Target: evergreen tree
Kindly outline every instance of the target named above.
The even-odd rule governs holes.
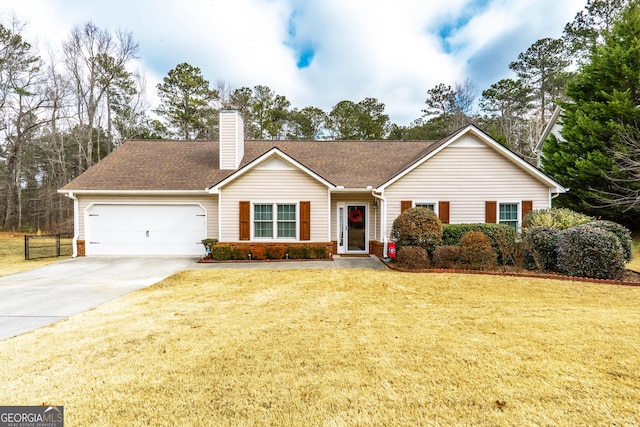
[[[217,93],[210,88],[209,81],[202,76],[200,68],[192,66],[186,63],[177,64],[175,69],[169,71],[168,76],[163,78],[163,83],[157,85],[158,95],[160,99],[160,106],[156,112],[167,120],[169,127],[173,129],[179,138],[186,139],[214,137],[212,127],[216,126],[215,110],[212,103],[217,97]]]
[[[567,207],[593,215],[597,215],[633,226],[640,225],[638,216],[606,202],[615,189],[611,182],[624,182],[627,178],[625,172],[616,166],[614,153],[620,149],[623,135],[628,133],[631,128],[640,121],[640,9],[637,1],[633,1],[624,11],[620,20],[615,23],[610,33],[606,34],[604,44],[596,47],[589,60],[569,83],[566,93],[570,101],[563,103],[564,115],[562,122],[562,142],[552,137],[543,148],[543,167],[545,172],[572,190],[559,198],[559,203]]]

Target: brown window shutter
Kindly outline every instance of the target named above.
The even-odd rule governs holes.
[[[311,226],[310,221],[310,201],[300,201],[300,240],[304,240],[306,241],[311,240],[310,231]]]
[[[485,204],[485,222],[488,223],[497,223],[497,202],[495,201],[486,201]]]
[[[408,209],[412,208],[413,204],[412,201],[401,201],[401,213]]]
[[[239,240],[250,240],[250,201],[239,201]]]
[[[521,220],[524,221],[525,216],[530,212],[533,210],[533,202],[531,201],[524,201],[523,199],[522,204],[522,216]]]
[[[438,204],[438,211],[439,217],[442,223],[445,224],[449,224],[450,222],[450,202],[448,201],[440,201]]]

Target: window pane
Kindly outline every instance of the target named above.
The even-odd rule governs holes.
[[[256,238],[273,238],[273,222],[256,222],[254,226],[254,233]]]
[[[295,238],[296,236],[296,223],[294,222],[278,222],[278,238]]]
[[[293,204],[277,205],[277,238],[296,238],[296,205]]]
[[[254,208],[254,220],[257,221],[270,221],[273,219],[272,212],[272,205],[255,205]]]
[[[517,221],[518,217],[518,204],[500,204],[500,220],[510,221],[515,220]]]
[[[518,228],[518,204],[499,204],[499,220],[498,222],[502,224],[506,224],[516,229]]]
[[[254,237],[259,238],[273,238],[273,206],[265,204],[260,205],[256,204],[258,205],[254,205]]]
[[[415,207],[421,207],[429,209],[433,211],[435,211],[435,204],[431,203],[417,203],[416,202]]]
[[[278,221],[296,221],[296,205],[277,205],[278,215]]]

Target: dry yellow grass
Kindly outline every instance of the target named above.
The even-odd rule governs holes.
[[[0,402],[5,405],[52,403],[65,406],[66,426],[382,426],[513,426],[640,425],[640,288],[548,280],[448,274],[409,274],[386,271],[330,270],[283,271],[205,270],[181,273],[158,284],[52,326],[0,342]]]
[[[636,239],[633,243],[633,258],[631,262],[627,264],[627,268],[634,271],[639,272],[640,272],[640,241]]]
[[[68,257],[54,258],[48,258],[28,261],[24,259],[24,234],[13,232],[0,232],[0,276],[4,276],[21,272],[53,263]]]

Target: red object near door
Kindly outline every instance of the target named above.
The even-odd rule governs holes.
[[[396,258],[396,244],[391,242],[389,243],[388,244],[388,257],[392,258]]]

